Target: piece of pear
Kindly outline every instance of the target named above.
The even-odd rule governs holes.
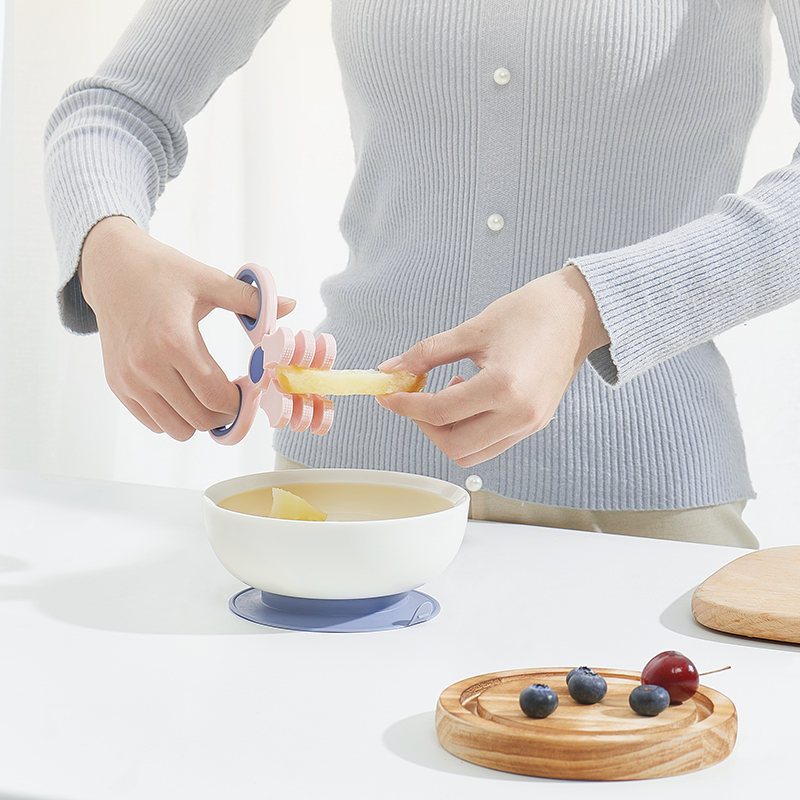
[[[314,507],[302,498],[286,490],[273,486],[272,491],[273,499],[269,517],[290,520],[315,521],[323,521],[327,519],[327,514]]]
[[[399,392],[420,392],[426,384],[426,375],[418,376],[405,371],[386,373],[375,370],[336,370],[307,368],[295,366],[277,366],[275,370],[278,381],[285,392],[296,394],[313,394],[322,396],[335,395],[381,395]]]

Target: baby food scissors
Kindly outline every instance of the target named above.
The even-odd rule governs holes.
[[[310,429],[312,433],[323,435],[330,429],[333,417],[333,402],[328,398],[315,395],[289,394],[282,389],[276,378],[274,367],[292,365],[330,370],[335,359],[336,345],[333,335],[322,333],[315,339],[311,331],[301,330],[296,335],[287,327],[277,327],[277,293],[273,277],[266,268],[250,263],[241,268],[235,277],[258,288],[260,301],[258,317],[254,319],[245,315],[237,315],[254,347],[249,360],[248,373],[234,381],[240,393],[240,406],[236,419],[227,426],[210,430],[212,437],[221,444],[237,444],[251,427],[259,406],[265,411],[272,428],[282,428],[288,424],[295,431]]]

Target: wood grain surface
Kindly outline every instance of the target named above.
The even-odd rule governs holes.
[[[692,600],[692,613],[701,624],[712,629],[744,636],[800,644],[800,546],[784,546],[752,552],[738,558],[714,573],[695,590]]]
[[[581,706],[569,697],[565,679],[569,669],[543,668],[493,673],[463,680],[442,691],[436,711],[436,732],[443,747],[461,759],[493,769],[525,775],[576,780],[626,780],[677,775],[708,767],[724,759],[734,747],[737,731],[737,715],[733,703],[722,694],[702,685],[692,699],[667,709],[656,717],[640,717],[629,708],[628,695],[640,682],[640,673],[610,669],[596,669],[607,680],[608,693],[601,703]],[[519,708],[519,693],[532,682],[549,685],[559,695],[559,707],[546,719],[529,719]]]

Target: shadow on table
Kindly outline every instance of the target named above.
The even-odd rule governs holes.
[[[524,776],[493,770],[464,761],[449,753],[440,745],[436,735],[434,712],[425,712],[398,721],[384,732],[383,742],[389,751],[404,760],[419,766],[447,773],[494,780],[524,782],[552,782],[547,779]]]
[[[0,586],[0,600],[29,601],[44,615],[65,623],[87,628],[126,633],[186,635],[264,635],[290,632],[248,622],[235,615],[228,607],[229,598],[243,587],[238,581],[208,580],[207,556],[196,549],[186,548],[169,552],[160,558],[124,564],[95,571],[77,572],[24,584]],[[14,564],[15,569],[22,569],[21,565]]]
[[[694,588],[683,595],[666,608],[660,617],[660,621],[666,629],[698,639],[738,644],[746,646],[767,649],[779,650],[796,653],[800,651],[800,645],[753,638],[720,632],[707,628],[696,621],[691,611],[691,602]]]
[[[25,581],[25,571],[37,566],[0,552],[0,574],[8,583],[0,583],[0,600],[29,602],[44,615],[62,622],[87,628],[134,634],[211,635],[257,635],[292,633],[252,623],[235,615],[227,606],[231,596],[242,589],[244,585],[227,574],[216,561],[209,547],[201,542],[202,520],[198,492],[192,491],[42,476],[45,491],[22,476],[10,475],[5,479],[16,503],[51,504],[66,519],[81,519],[83,527],[69,529],[76,548],[98,545],[98,531],[125,541],[133,550],[155,530],[164,532],[165,544],[155,556],[143,557],[131,554],[126,560],[103,567]]]

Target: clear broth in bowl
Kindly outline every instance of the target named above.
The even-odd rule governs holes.
[[[363,483],[297,483],[282,485],[278,487],[298,496],[328,515],[328,521],[350,521],[406,518],[440,512],[453,507],[453,502],[432,492],[408,487]],[[259,516],[269,516],[272,503],[272,486],[258,488],[233,495],[217,503],[220,507],[237,512]]]

